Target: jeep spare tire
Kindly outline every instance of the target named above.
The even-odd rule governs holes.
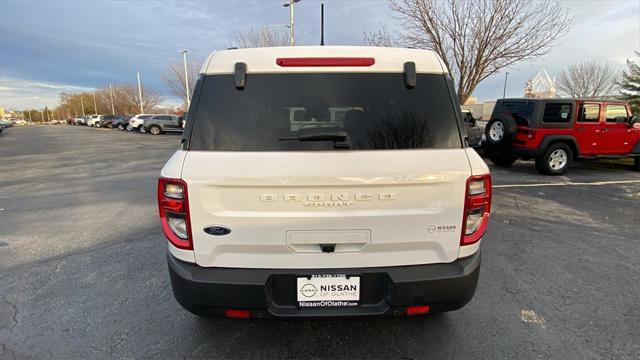
[[[501,117],[490,120],[486,126],[485,130],[486,140],[489,145],[496,147],[505,147],[511,145],[515,138],[517,131],[517,125],[515,120],[511,117]]]

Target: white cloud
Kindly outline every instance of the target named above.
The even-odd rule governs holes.
[[[52,83],[44,82],[0,76],[0,106],[6,108],[12,109],[35,108],[40,108],[46,105],[47,106],[57,105],[59,94],[64,91],[74,92],[89,91],[93,91],[93,88],[78,86],[70,84]]]

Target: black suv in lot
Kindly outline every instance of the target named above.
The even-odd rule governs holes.
[[[182,122],[183,118],[175,115],[167,114],[158,114],[160,115],[155,115],[145,120],[142,126],[145,132],[149,132],[153,135],[157,135],[161,134],[165,132],[183,132]]]
[[[112,128],[113,126],[113,121],[115,120],[123,117],[123,115],[103,115],[96,125],[99,127],[108,128]]]

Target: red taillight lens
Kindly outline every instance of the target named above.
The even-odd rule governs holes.
[[[178,248],[183,249],[192,250],[193,248],[190,223],[187,186],[185,182],[179,179],[160,178],[158,182],[158,189],[157,191],[160,217],[163,231],[169,242]]]
[[[282,67],[367,67],[375,64],[375,58],[333,57],[331,58],[276,58],[276,64]]]
[[[423,306],[411,306],[406,308],[406,315],[416,315],[425,314],[429,312],[430,308],[427,304]]]
[[[228,318],[241,318],[245,319],[250,317],[251,316],[250,311],[244,310],[229,309],[225,310],[225,316]]]
[[[491,178],[489,174],[479,176],[472,176],[467,181],[463,222],[462,227],[461,246],[474,244],[482,238],[487,226],[490,213],[491,203]]]

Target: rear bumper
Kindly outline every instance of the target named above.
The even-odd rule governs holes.
[[[250,311],[252,317],[299,317],[303,318],[353,316],[388,316],[404,314],[407,307],[418,305],[428,305],[431,312],[449,311],[460,308],[470,301],[474,295],[479,275],[481,258],[479,250],[474,255],[446,264],[437,264],[373,268],[325,269],[261,269],[205,268],[181,261],[169,254],[168,261],[170,278],[176,300],[186,309],[202,313],[206,308],[206,313],[214,315],[223,315],[225,309],[241,309]],[[360,305],[356,307],[336,308],[299,308],[296,299],[296,279],[300,276],[306,276],[314,274],[340,274],[357,275],[361,277]]]

